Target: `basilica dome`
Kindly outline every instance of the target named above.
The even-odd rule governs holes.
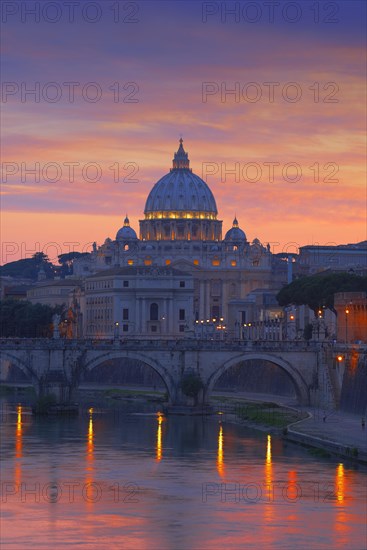
[[[148,196],[144,211],[146,219],[159,218],[185,218],[216,219],[217,213],[216,203],[213,195],[207,184],[198,176],[193,173],[189,166],[188,154],[184,151],[182,138],[180,140],[180,145],[178,150],[174,156],[172,169],[155,184]]]
[[[239,225],[236,217],[234,218],[232,228],[226,233],[224,241],[228,241],[235,242],[242,241],[246,241],[246,236],[243,230],[239,229]]]
[[[217,209],[214,197],[207,184],[198,176],[193,173],[189,165],[188,153],[183,149],[183,141],[181,137],[179,147],[174,156],[172,169],[154,185],[147,199],[144,211],[145,219],[140,221],[140,239],[145,240],[186,240],[217,241],[221,240],[221,230],[222,222],[217,219]]]

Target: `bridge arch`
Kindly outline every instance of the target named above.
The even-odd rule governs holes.
[[[240,354],[239,355],[230,359],[223,364],[210,375],[204,389],[204,394],[205,400],[209,400],[211,394],[217,381],[223,373],[236,364],[252,360],[264,360],[274,364],[286,372],[293,383],[297,398],[300,404],[309,405],[310,401],[310,397],[308,385],[297,368],[287,361],[279,356],[267,353],[261,353],[256,352],[252,353]]]
[[[84,366],[85,371],[91,371],[107,361],[117,359],[131,359],[140,361],[149,367],[150,367],[160,376],[166,387],[168,395],[169,401],[172,402],[176,399],[176,385],[169,371],[154,359],[141,353],[128,351],[113,351],[109,352],[102,352],[97,355],[93,354],[94,356],[87,360]]]
[[[4,360],[3,359],[12,361],[16,367],[18,367],[26,376],[30,378],[33,385],[39,382],[39,378],[29,364],[29,360],[25,360],[14,354],[6,350],[1,350],[0,356],[0,360]],[[1,381],[4,382],[6,381]]]

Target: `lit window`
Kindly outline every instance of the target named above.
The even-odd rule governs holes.
[[[170,265],[171,264],[171,260],[170,259],[166,259],[165,262],[166,265]]]
[[[134,263],[132,259],[129,259],[127,263],[129,264],[127,265],[133,265],[133,263]]]
[[[212,265],[215,266],[220,266],[220,260],[215,259],[215,260],[212,261]]]
[[[148,259],[146,260],[144,260],[144,264],[147,266],[153,265],[152,264],[152,260]]]
[[[195,259],[193,262],[194,265],[199,265],[199,260]]]
[[[237,264],[238,263],[234,260],[231,261],[231,266],[235,267]]]

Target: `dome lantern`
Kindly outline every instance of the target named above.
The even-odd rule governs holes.
[[[190,169],[189,162],[188,153],[184,151],[183,144],[183,140],[181,137],[179,141],[180,143],[179,148],[177,152],[174,154],[173,165],[171,171],[174,170],[188,170],[193,171]]]

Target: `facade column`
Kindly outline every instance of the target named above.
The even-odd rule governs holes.
[[[205,281],[206,285],[206,297],[205,306],[204,319],[206,322],[206,319],[210,319],[210,279],[208,279]]]
[[[141,300],[141,331],[144,335],[147,331],[146,314],[146,300],[147,299],[143,298]]]
[[[175,331],[174,327],[176,326],[174,316],[174,304],[173,297],[167,300],[168,302],[168,318],[169,326],[168,324],[170,334],[173,334]]]
[[[136,298],[135,304],[136,302],[135,313],[135,319],[134,332],[135,334],[139,334],[140,330],[140,321],[141,323],[140,314],[140,310],[141,300],[140,298]]]
[[[220,313],[219,317],[223,317],[226,324],[228,324],[229,320],[228,302],[227,299],[227,284],[225,280],[222,280],[221,288],[220,305]],[[238,320],[237,317],[237,312],[234,321]]]
[[[199,292],[199,321],[203,319],[204,319],[204,312],[205,292],[205,285],[204,281],[200,281]]]

